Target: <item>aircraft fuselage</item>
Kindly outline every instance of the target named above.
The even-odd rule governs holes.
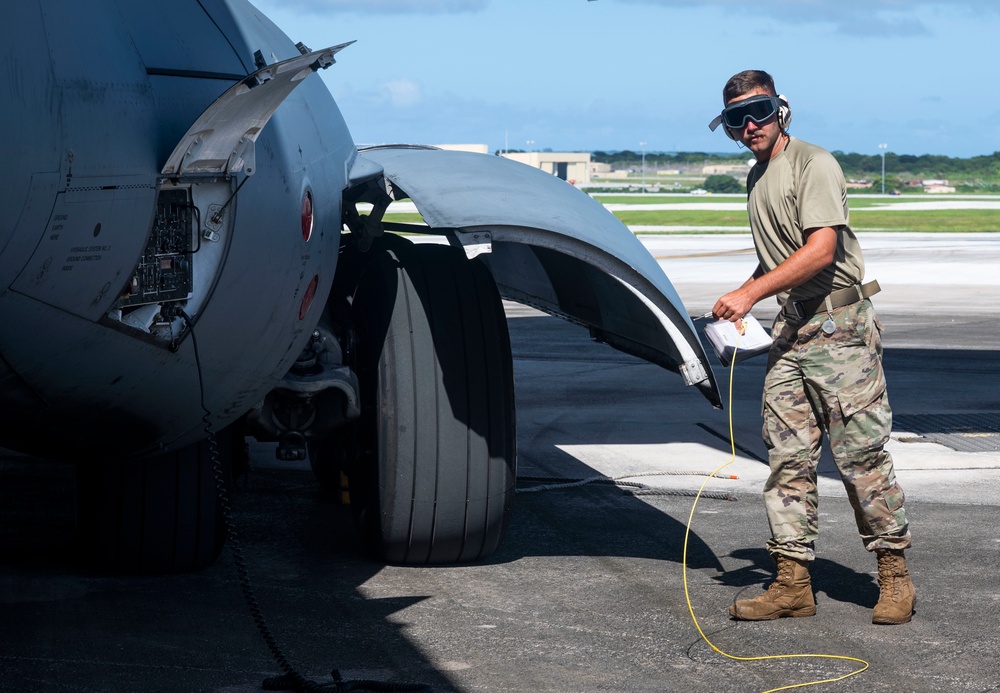
[[[182,447],[204,437],[198,370],[213,425],[219,429],[244,414],[288,371],[312,333],[334,277],[341,226],[341,195],[355,146],[332,98],[319,79],[306,80],[280,107],[256,141],[254,171],[174,177],[160,173],[175,146],[199,115],[233,84],[264,65],[300,55],[290,40],[249,4],[239,1],[140,3],[105,1],[88,3],[54,2],[21,3],[5,26],[0,91],[5,92],[3,120],[11,143],[2,173],[3,202],[0,208],[0,402],[4,415],[0,445],[37,455],[77,459],[91,455],[119,458]],[[194,325],[192,341],[181,309]]]

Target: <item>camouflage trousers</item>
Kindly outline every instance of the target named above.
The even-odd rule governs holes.
[[[804,321],[779,314],[774,323],[763,397],[763,439],[769,451],[770,475],[763,493],[772,536],[767,545],[768,551],[803,560],[814,559],[814,543],[819,534],[817,472],[824,432],[828,438],[832,455],[847,491],[862,541],[869,551],[886,548],[905,549],[911,544],[904,508],[904,495],[895,478],[891,456],[884,448],[891,432],[891,416],[881,358],[881,325],[869,300],[819,313]],[[836,326],[828,336],[821,327],[830,318]]]

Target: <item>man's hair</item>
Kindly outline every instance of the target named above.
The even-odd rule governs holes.
[[[761,70],[746,70],[731,77],[726,84],[723,91],[723,99],[726,103],[755,89],[762,89],[772,96],[777,96],[772,76]]]

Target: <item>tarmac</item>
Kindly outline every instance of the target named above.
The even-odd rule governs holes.
[[[884,287],[874,300],[884,324],[885,363],[895,424],[889,448],[906,495],[914,546],[907,554],[919,597],[911,624],[874,627],[870,612],[878,596],[874,558],[862,549],[842,484],[827,457],[820,465],[821,532],[813,574],[817,616],[757,623],[733,622],[726,613],[731,600],[754,595],[771,580],[770,564],[762,545],[769,534],[760,494],[768,468],[759,430],[763,358],[740,363],[733,372],[732,406],[717,411],[676,375],[590,341],[583,329],[514,304],[507,304],[515,360],[520,480],[510,532],[499,551],[481,564],[425,568],[380,565],[363,556],[347,509],[319,492],[307,467],[277,463],[269,446],[253,444],[251,476],[234,498],[237,529],[262,611],[287,659],[307,677],[331,683],[334,668],[346,679],[421,683],[438,692],[759,691],[844,676],[868,664],[867,671],[813,690],[856,692],[999,692],[1000,540],[1000,305],[1000,234],[872,234],[862,237],[871,277]],[[87,572],[72,562],[73,467],[0,453],[0,691],[102,692],[107,691],[259,691],[264,678],[280,673],[245,606],[230,554],[198,574],[137,578]],[[749,236],[642,236],[673,281],[691,316],[707,312],[718,296],[742,282],[754,268]],[[625,475],[644,488],[598,482],[530,492],[552,478],[569,481]],[[751,659],[778,654],[825,654],[832,658]],[[766,325],[777,307],[765,302],[753,312]],[[728,397],[730,373],[715,362],[716,373]],[[703,482],[706,495],[692,505]]]

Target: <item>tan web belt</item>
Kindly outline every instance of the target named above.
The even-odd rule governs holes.
[[[830,310],[853,304],[877,294],[880,290],[877,279],[863,285],[857,284],[832,292],[827,295],[800,300],[790,301],[784,307],[785,314],[789,317],[805,320],[814,315],[823,308]]]

